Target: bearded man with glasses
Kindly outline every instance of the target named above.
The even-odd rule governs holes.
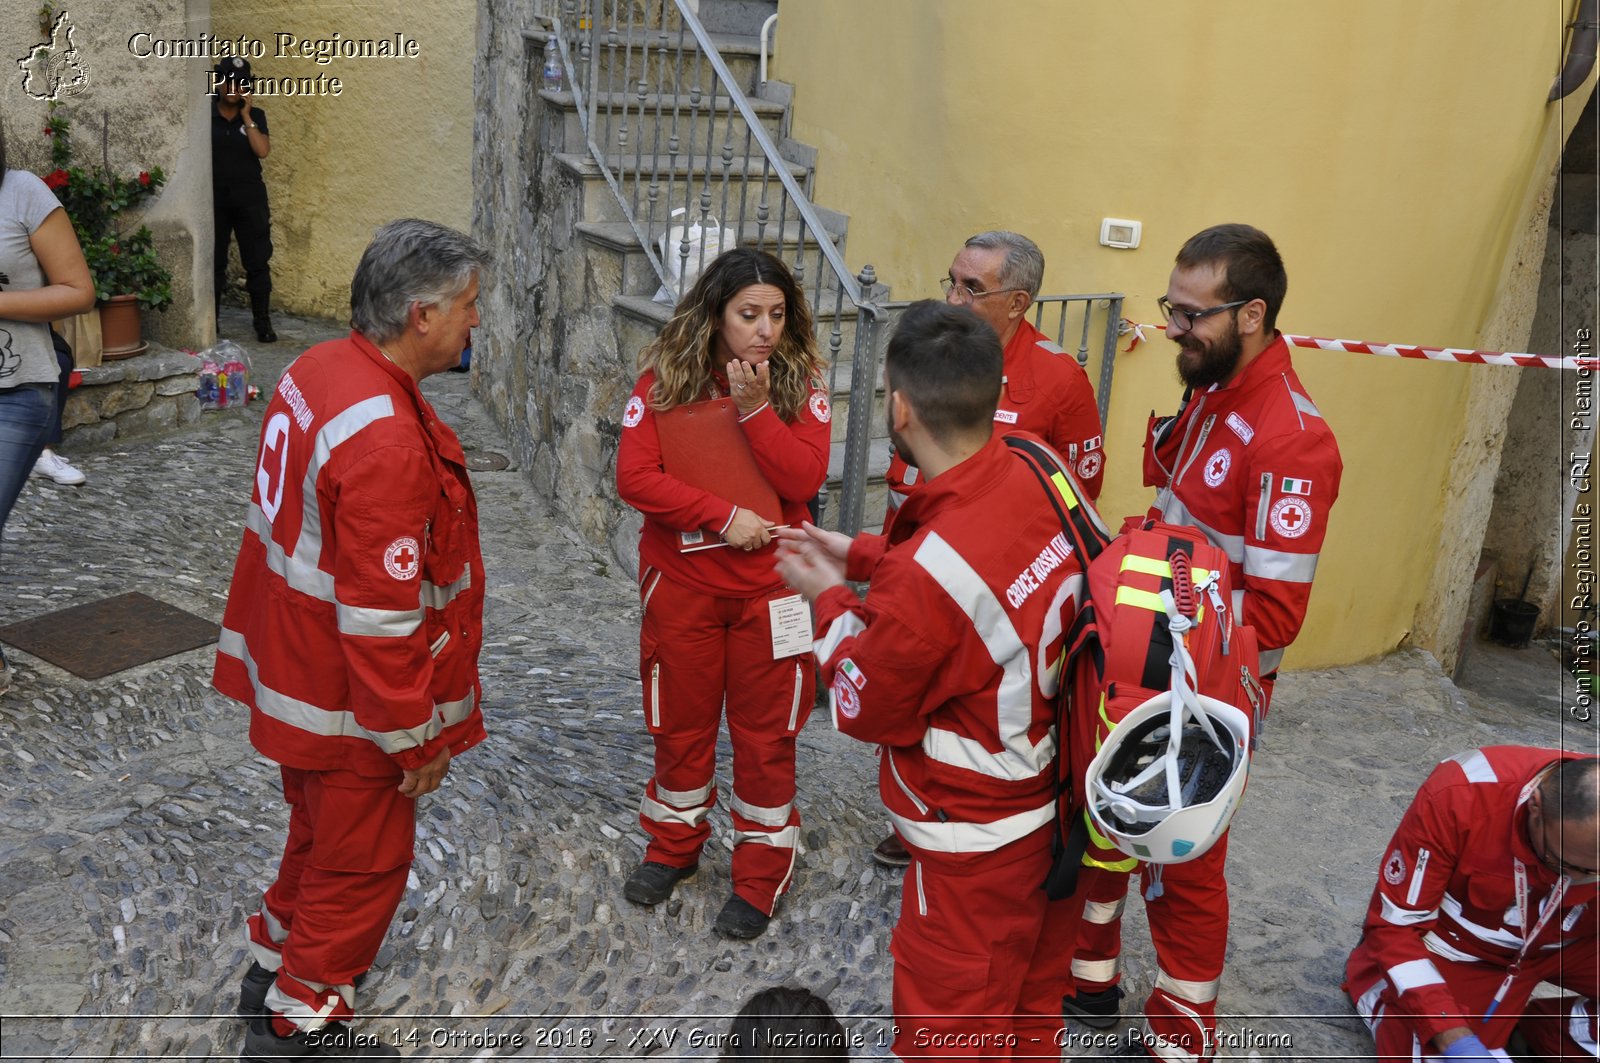
[[[1159,490],[1147,516],[1171,524],[1196,526],[1230,559],[1233,619],[1254,627],[1259,641],[1264,715],[1280,660],[1302,626],[1331,508],[1339,492],[1343,464],[1332,432],[1300,383],[1276,320],[1288,287],[1283,261],[1268,234],[1246,224],[1224,224],[1192,236],[1180,250],[1159,306],[1166,320],[1166,336],[1178,345],[1177,372],[1186,389],[1177,416],[1151,419],[1144,446],[1144,483]],[[1141,873],[1158,966],[1141,1033],[1127,1047],[1127,1056],[1191,1063],[1211,1059],[1215,1048],[1215,1007],[1226,951],[1229,920],[1225,835],[1202,858]],[[1140,863],[1118,851],[1090,825],[1090,841],[1075,900],[1085,904],[1072,971],[1076,992],[1062,1002],[1069,1016],[1100,1030],[1115,1026],[1120,1008],[1121,921],[1130,876]]]
[[[1600,924],[1596,911],[1600,855],[1600,759],[1547,749],[1501,746],[1456,755],[1435,768],[1414,799],[1385,851],[1360,940],[1349,958],[1344,988],[1373,1035],[1379,1061],[1509,1059],[1507,1047],[1520,1058],[1544,1059],[1596,1059],[1596,998],[1600,985]],[[1540,982],[1554,983],[1569,994],[1529,1001]]]

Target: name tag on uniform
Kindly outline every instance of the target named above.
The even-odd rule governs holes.
[[[1018,416],[1017,412],[1008,410],[997,409],[994,415],[994,421],[1010,424],[1016,424],[1018,420]]]
[[[774,660],[810,652],[813,640],[812,621],[810,606],[799,593],[790,596],[769,601],[768,605]]]

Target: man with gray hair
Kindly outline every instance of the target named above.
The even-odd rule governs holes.
[[[1043,254],[1033,241],[1015,232],[991,230],[970,237],[955,258],[942,284],[947,304],[967,307],[987,323],[1000,338],[1004,356],[1002,393],[994,415],[996,433],[1030,432],[1052,446],[1076,473],[1091,500],[1099,498],[1106,462],[1102,428],[1092,387],[1082,367],[1026,319],[1027,310],[1039,293],[1045,266]],[[883,530],[887,536],[900,506],[922,482],[920,471],[892,449],[886,480],[889,494]],[[873,850],[873,860],[886,867],[905,867],[911,859],[899,836],[891,833]]]
[[[452,758],[484,739],[478,670],[485,584],[474,498],[461,445],[417,388],[421,379],[456,365],[478,319],[477,298],[487,258],[483,249],[458,231],[408,218],[378,229],[352,280],[352,332],[304,352],[281,376],[266,411],[246,526],[224,615],[213,680],[219,692],[250,707],[252,746],[280,765],[290,827],[278,874],[246,928],[252,963],[241,988],[240,1013],[251,1021],[241,1059],[396,1057],[395,1048],[350,1030],[356,986],[373,961],[406,887],[413,851],[417,799],[441,786]]]

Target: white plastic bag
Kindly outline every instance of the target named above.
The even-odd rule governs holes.
[[[696,280],[704,264],[708,264],[721,253],[734,247],[736,242],[734,229],[722,227],[719,220],[714,217],[707,217],[707,224],[671,224],[660,239],[659,246],[663,264],[672,283],[660,287],[653,300],[674,305],[678,298],[677,292],[686,291]],[[672,217],[676,219],[685,214],[685,208],[680,207],[672,211]],[[688,241],[688,255],[686,260],[682,254],[682,245],[686,236]]]

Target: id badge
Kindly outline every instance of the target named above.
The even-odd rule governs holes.
[[[768,604],[774,660],[809,652],[812,648],[813,636],[811,612],[809,605],[802,595],[796,594],[771,600]]]

